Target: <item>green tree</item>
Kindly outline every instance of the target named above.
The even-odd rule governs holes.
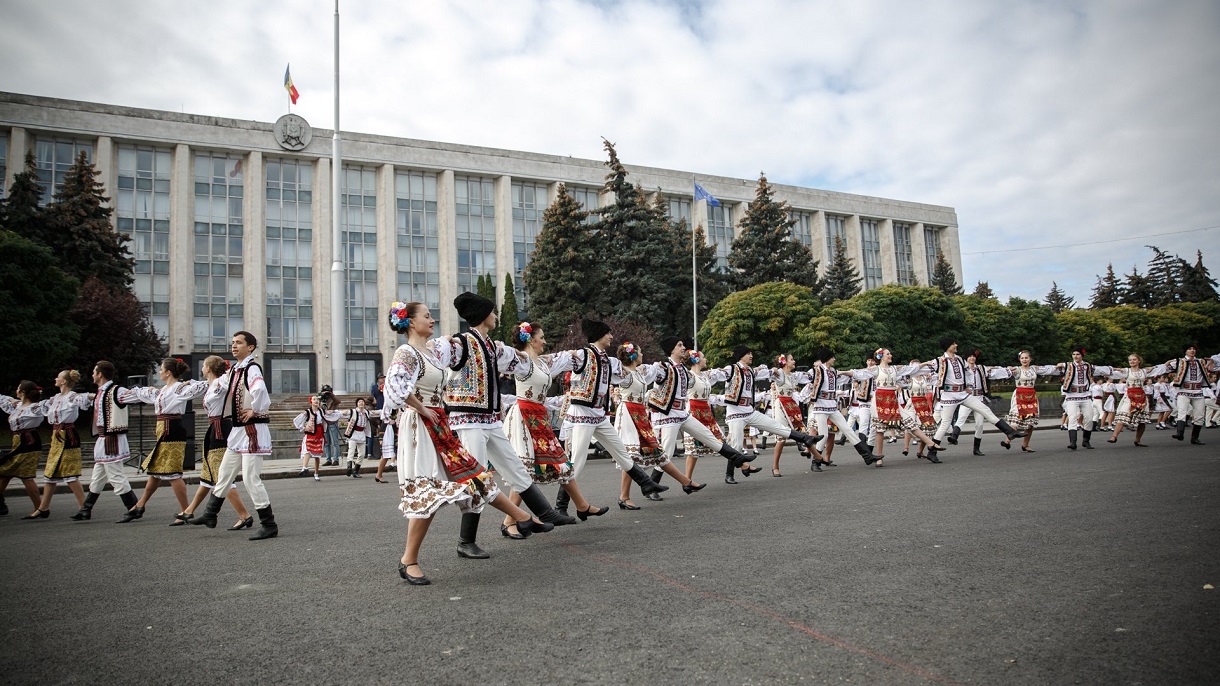
[[[901,355],[929,359],[944,352],[937,349],[936,341],[940,336],[953,335],[962,337],[962,348],[967,345],[968,332],[963,332],[964,316],[952,298],[935,288],[889,284],[860,294],[850,300],[852,306],[869,314],[880,324],[874,333],[873,348],[882,347],[905,351]]]
[[[627,341],[636,344],[643,352],[645,363],[661,359],[662,355],[658,340],[650,327],[635,322],[622,320],[612,316],[606,316],[601,319],[610,327],[614,340],[614,349],[609,351],[612,356],[617,346]],[[555,330],[545,329],[548,342],[554,350],[574,350],[588,346],[588,341],[581,330],[580,323],[582,318],[601,317],[595,313],[589,312],[582,316],[575,317],[565,326]]]
[[[1052,288],[1048,293],[1045,299],[1046,303],[1055,314],[1071,309],[1075,308],[1075,300],[1058,287],[1056,282],[1052,281]]]
[[[959,342],[962,348],[976,348],[983,351],[987,364],[1009,365],[1017,363],[1017,353],[1028,348],[1036,360],[1057,354],[1057,332],[1055,320],[1050,308],[1036,302],[1011,297],[1007,306],[994,299],[965,296],[957,296],[952,299],[963,315],[964,320]]]
[[[941,251],[938,251],[933,273],[929,282],[929,286],[939,289],[943,294],[950,296],[959,295],[963,294],[963,290],[957,282],[957,278],[950,264]]]
[[[1087,359],[1096,364],[1111,364],[1125,359],[1127,354],[1133,351],[1133,346],[1121,328],[1106,318],[1105,310],[1068,309],[1054,315],[1059,333],[1059,348],[1053,362],[1071,361],[1071,348],[1082,344],[1087,350]],[[1051,359],[1042,363],[1051,364]]]
[[[812,289],[788,282],[774,282],[757,286],[730,294],[714,306],[699,330],[699,343],[713,364],[728,363],[733,348],[739,345],[749,345],[761,357],[795,350],[802,342],[798,335],[819,311],[820,304]]]
[[[80,335],[77,321],[70,314],[77,298],[77,282],[55,266],[54,254],[47,247],[9,231],[0,230],[0,295],[0,329],[7,333],[0,337],[0,357],[5,363],[0,369],[0,390],[9,395],[18,381],[29,378],[49,389],[51,380],[65,364],[72,354]]]
[[[1182,278],[1180,297],[1181,302],[1212,302],[1220,300],[1216,289],[1218,285],[1217,281],[1211,278],[1208,269],[1204,266],[1200,249],[1197,253],[1197,259],[1195,264],[1191,265],[1184,260],[1179,259]]]
[[[996,299],[996,296],[994,292],[986,281],[979,281],[971,295],[977,298],[984,299]]]
[[[841,237],[835,236],[835,252],[825,275],[820,293],[821,300],[825,305],[836,301],[849,299],[860,293],[861,276],[847,254],[846,247]]]
[[[1150,293],[1150,306],[1163,306],[1176,302],[1182,287],[1182,275],[1179,268],[1180,260],[1157,247],[1149,245],[1148,248],[1153,251],[1154,255],[1150,261],[1146,276]]]
[[[575,198],[568,193],[564,184],[560,184],[557,199],[544,211],[542,227],[536,241],[536,248],[524,273],[525,286],[530,296],[530,307],[546,331],[562,332],[573,319],[585,313],[595,291],[600,285],[600,267],[604,261],[597,248],[598,243],[586,220],[589,215]]]
[[[1125,277],[1120,297],[1120,303],[1145,308],[1152,306],[1154,299],[1153,288],[1148,278],[1140,274],[1134,265],[1132,273]]]
[[[112,288],[129,288],[133,280],[134,261],[126,245],[129,239],[126,235],[115,231],[110,221],[112,210],[97,178],[98,172],[82,152],[66,173],[63,184],[46,211],[48,245],[56,255],[59,266],[68,274],[83,282],[91,276]]]
[[[514,283],[511,273],[506,273],[504,285],[504,299],[500,309],[500,317],[495,338],[511,345],[512,331],[519,322],[519,315]]]
[[[811,364],[818,348],[825,347],[835,351],[839,368],[848,369],[864,366],[864,359],[884,343],[878,342],[883,326],[868,312],[860,308],[854,300],[838,300],[822,308],[805,326],[798,329],[794,342],[787,347],[803,364]],[[890,346],[896,356],[904,356],[906,351]]]
[[[99,360],[108,360],[116,364],[119,379],[126,375],[148,374],[165,355],[165,347],[143,306],[132,292],[125,287],[112,287],[91,276],[82,284],[76,304],[70,311],[70,318],[81,328],[80,342],[71,361],[73,368],[88,370]]]
[[[1129,347],[1115,359],[1107,361],[1125,367],[1126,354],[1135,352],[1151,363],[1159,363],[1178,355],[1184,342],[1193,341],[1197,333],[1204,330],[1213,323],[1210,317],[1173,306],[1145,309],[1132,306],[1121,306],[1100,311],[1101,318],[1123,333],[1125,341]]]
[[[1189,332],[1185,340],[1177,341],[1175,355],[1181,352],[1181,345],[1187,342],[1196,342],[1202,351],[1215,351],[1220,350],[1220,301],[1213,300],[1201,302],[1184,302],[1167,309],[1185,312],[1202,316],[1206,322],[1202,327]]]
[[[15,175],[7,197],[0,200],[0,229],[7,230],[45,246],[50,246],[53,242],[47,234],[47,218],[44,209],[40,206],[42,191],[39,185],[34,154],[27,151],[24,170]]]
[[[762,283],[786,281],[809,287],[816,292],[822,287],[818,274],[818,262],[807,247],[793,239],[792,228],[796,223],[791,208],[786,201],[777,201],[771,186],[764,175],[760,175],[753,200],[747,204],[747,210],[739,225],[742,231],[734,240],[728,258],[732,283],[736,290],[743,290]]]
[[[1093,291],[1090,305],[1090,309],[1104,309],[1119,306],[1122,294],[1122,285],[1115,274],[1112,264],[1108,264],[1106,276],[1099,276]]]

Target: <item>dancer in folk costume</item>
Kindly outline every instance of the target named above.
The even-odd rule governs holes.
[[[504,431],[535,485],[559,484],[575,503],[578,517],[583,521],[589,517],[604,514],[609,508],[592,506],[584,497],[573,477],[573,465],[569,462],[563,446],[552,429],[550,418],[550,408],[561,403],[561,398],[547,398],[547,392],[554,378],[547,357],[542,354],[546,347],[545,333],[538,323],[521,322],[512,329],[513,346],[530,357],[530,365],[518,365],[514,373],[517,393],[516,400],[507,411]],[[513,529],[515,523],[506,518],[501,527],[502,535],[511,538],[521,538]],[[521,495],[515,491],[509,495],[514,504],[521,504]]]
[[[355,408],[349,410],[345,432],[348,443],[348,449],[346,459],[346,475],[355,478],[361,478],[360,471],[368,446],[368,436],[372,434],[370,413],[367,398],[358,398]]]
[[[1091,401],[1093,408],[1093,415],[1095,427],[1103,431],[1108,430],[1105,421],[1105,412],[1104,407],[1105,393],[1101,379],[1094,378],[1089,390]]]
[[[1087,362],[1084,357],[1087,352],[1083,346],[1077,346],[1072,349],[1072,362],[1062,364],[1064,377],[1061,389],[1064,395],[1064,406],[1069,418],[1068,429],[1070,450],[1077,450],[1078,431],[1083,432],[1081,446],[1087,449],[1093,449],[1090,442],[1095,420],[1092,394],[1093,378],[1098,375],[1110,376],[1114,368],[1107,366],[1097,366]]]
[[[961,406],[980,413],[986,421],[993,424],[1007,437],[1009,442],[1020,435],[1004,420],[998,418],[982,400],[981,397],[972,395],[967,384],[967,370],[965,362],[956,354],[959,343],[953,338],[942,338],[939,343],[944,354],[932,362],[933,375],[936,380],[935,389],[938,401],[942,409],[942,415],[933,439],[938,445],[950,431],[954,408]]]
[[[249,332],[239,331],[232,336],[230,350],[236,362],[218,382],[226,389],[224,404],[226,418],[233,424],[228,436],[226,451],[222,458],[215,487],[208,497],[202,517],[204,526],[215,528],[218,514],[225,501],[224,496],[235,481],[240,470],[246,491],[253,503],[260,522],[260,529],[248,540],[260,540],[277,537],[278,529],[267,490],[261,478],[263,459],[272,453],[269,419],[270,399],[261,368],[254,358],[258,343],[257,338]]]
[[[511,489],[519,493],[525,505],[538,519],[534,531],[549,531],[556,525],[573,524],[574,519],[555,510],[532,479],[504,431],[498,379],[502,371],[512,373],[519,368],[524,372],[532,363],[524,353],[489,337],[489,332],[499,323],[493,302],[474,293],[464,292],[454,299],[453,304],[459,315],[470,327],[467,331],[452,337],[435,339],[428,343],[432,352],[452,373],[447,377],[444,400],[449,414],[448,421],[464,447],[485,468],[491,465]],[[463,512],[459,536],[458,551],[460,556],[481,559],[490,555],[476,543],[480,512]]]
[[[1104,396],[1102,412],[1102,424],[1103,430],[1113,430],[1114,426],[1114,417],[1116,412],[1117,402],[1119,391],[1117,386],[1112,379],[1105,379],[1101,385],[1101,389]]]
[[[799,388],[809,382],[809,376],[805,373],[795,371],[796,361],[792,354],[780,354],[775,358],[776,367],[772,369],[770,376],[772,394],[775,399],[772,408],[772,418],[781,426],[803,432],[805,427],[800,406],[795,396]],[[785,443],[785,438],[777,438],[773,454],[772,477],[782,476],[779,466],[781,454]]]
[[[397,411],[393,409],[384,408],[384,394],[383,396],[381,414],[381,429],[380,446],[381,452],[375,477],[375,483],[389,483],[383,478],[386,465],[395,462],[397,451],[395,433],[398,420]],[[381,381],[384,392],[384,376]]]
[[[1012,374],[1006,367],[987,367],[982,364],[982,351],[974,350],[966,359],[967,366],[966,370],[967,384],[971,395],[985,404],[990,396],[989,384],[991,380],[1008,379]],[[959,434],[969,418],[973,416],[975,425],[973,451],[974,456],[985,456],[981,449],[984,421],[984,417],[979,411],[963,408],[958,412],[958,418],[953,427],[949,442],[956,445]],[[1011,445],[1002,442],[1006,449]]]
[[[1150,399],[1145,389],[1151,379],[1165,372],[1167,366],[1144,367],[1142,357],[1132,352],[1128,357],[1128,368],[1114,368],[1112,378],[1118,379],[1125,388],[1114,414],[1114,427],[1112,436],[1106,442],[1116,443],[1119,435],[1125,427],[1133,427],[1136,432],[1133,444],[1140,447],[1148,447],[1141,440],[1147,425],[1152,422],[1149,410]]]
[[[853,380],[853,386],[866,381],[871,382],[872,389],[871,400],[872,417],[868,425],[874,429],[876,436],[872,451],[877,457],[875,465],[882,468],[884,455],[884,434],[888,431],[907,431],[928,447],[930,453],[934,458],[938,449],[932,440],[923,432],[914,409],[905,397],[901,385],[902,381],[913,376],[927,376],[930,372],[927,366],[919,362],[899,367],[893,366],[893,355],[888,349],[878,348],[871,357],[877,364],[849,372]]]
[[[780,438],[790,438],[802,444],[814,454],[814,459],[821,461],[821,455],[813,447],[821,437],[782,425],[774,419],[755,408],[757,383],[769,379],[771,372],[765,365],[752,369],[753,352],[748,346],[739,346],[733,350],[734,363],[722,369],[709,371],[709,379],[725,382],[724,398],[726,409],[726,421],[729,431],[728,445],[738,451],[744,449],[744,437],[746,426],[754,427]],[[733,472],[734,467],[741,468],[744,476],[757,471],[746,462],[735,464],[731,461],[726,473],[725,483],[736,484]]]
[[[208,389],[208,382],[197,380],[183,380],[190,370],[182,359],[168,357],[162,361],[159,374],[163,385],[160,389],[146,387],[130,389],[123,398],[126,404],[145,403],[155,407],[157,442],[139,468],[148,474],[148,480],[139,501],[116,523],[127,523],[142,518],[147,502],[163,481],[168,481],[182,511],[188,506],[186,487],[182,477],[186,456],[188,433],[183,417],[190,401],[203,395]]]
[[[79,480],[82,471],[80,439],[75,424],[81,410],[89,408],[93,402],[92,394],[77,393],[73,390],[80,380],[80,373],[75,370],[63,370],[56,376],[55,384],[60,392],[42,402],[43,413],[52,430],[51,443],[44,472],[44,482],[41,501],[26,519],[44,519],[49,517],[51,499],[59,484],[67,484],[77,500],[78,509],[83,506],[85,496]]]
[[[650,479],[659,483],[662,472],[658,467],[666,461],[646,404],[646,390],[657,378],[660,369],[652,365],[643,365],[643,351],[632,342],[626,341],[617,348],[616,356],[622,366],[623,378],[612,390],[615,407],[614,426],[635,465],[650,472]],[[631,500],[630,490],[631,478],[624,472],[620,479],[619,509],[636,510],[641,508]],[[664,500],[659,493],[654,492],[644,496],[650,500]]]
[[[1157,430],[1170,429],[1169,423],[1176,406],[1176,389],[1170,384],[1171,374],[1164,374],[1158,378],[1157,383],[1153,385],[1157,398],[1157,402],[1155,410],[1158,415]]]
[[[850,375],[841,375],[834,367],[835,353],[827,348],[820,348],[817,353],[817,361],[808,373],[810,381],[801,392],[801,398],[809,402],[809,425],[816,425],[816,432],[826,435],[816,447],[820,451],[824,449],[829,438],[829,426],[832,424],[842,432],[847,440],[868,465],[872,465],[879,459],[848,425],[839,408],[838,401],[838,388],[845,378],[850,379]],[[814,455],[815,462],[810,468],[818,472],[820,465],[815,461],[821,459],[821,455]]]
[[[1021,447],[1022,452],[1033,453],[1037,451],[1029,447],[1034,429],[1038,426],[1040,409],[1036,388],[1037,379],[1041,376],[1053,376],[1061,374],[1063,365],[1032,365],[1032,353],[1023,349],[1018,355],[1019,365],[1009,369],[1015,386],[1006,420],[1023,435]],[[1011,444],[1011,438],[1001,442]]]
[[[0,516],[7,515],[9,511],[4,499],[4,492],[12,478],[20,479],[36,511],[28,519],[41,517],[40,498],[35,482],[38,464],[41,456],[42,443],[37,430],[44,420],[44,407],[40,401],[40,388],[30,380],[23,380],[17,386],[14,397],[0,395],[0,410],[8,414],[9,425],[13,435],[12,449],[0,455]]]
[[[308,461],[313,460],[313,477],[316,482],[320,481],[320,468],[325,449],[326,434],[327,428],[326,411],[323,406],[323,402],[319,396],[311,395],[308,400],[308,406],[293,419],[293,426],[303,435],[300,450],[301,466],[300,475],[304,476],[308,471]]]
[[[1184,437],[1187,417],[1191,416],[1192,424],[1191,444],[1204,445],[1200,438],[1201,431],[1205,422],[1205,413],[1204,408],[1206,400],[1204,390],[1209,384],[1208,371],[1214,360],[1204,361],[1197,357],[1198,349],[1197,344],[1191,343],[1183,346],[1183,357],[1165,362],[1166,371],[1172,375],[1170,383],[1171,387],[1176,390],[1176,422],[1174,439],[1181,441]]]
[[[397,349],[387,372],[385,388],[385,408],[401,410],[396,434],[400,488],[402,495],[399,508],[407,519],[406,545],[398,569],[400,577],[413,585],[426,585],[431,582],[425,575],[412,573],[410,568],[418,566],[420,549],[435,514],[444,504],[454,504],[464,513],[480,513],[488,502],[512,517],[520,534],[526,537],[533,532],[533,522],[527,513],[511,503],[479,461],[474,458],[451,429],[444,405],[449,366],[436,357],[429,343],[435,324],[429,308],[418,302],[391,304],[387,319],[393,332],[408,335],[407,343]],[[458,549],[463,557],[488,557],[470,540],[470,546]]]
[[[169,526],[202,525],[206,522],[201,518],[195,518],[194,513],[214,489],[219,478],[220,468],[227,446],[228,436],[232,428],[232,422],[225,417],[225,399],[227,388],[221,379],[229,368],[228,362],[219,356],[211,355],[204,359],[202,365],[202,374],[209,387],[202,399],[208,420],[203,443],[203,457],[200,467],[200,478],[199,485],[190,504],[175,516],[175,521]],[[239,520],[227,530],[234,531],[251,528],[254,520],[243,502],[234,482],[223,496],[234,508]]]
[[[873,396],[876,386],[876,377],[870,377],[857,379],[853,377],[850,391],[848,412],[846,416],[849,427],[863,437],[874,453],[880,455],[875,448],[876,440],[871,428],[873,413]],[[876,366],[878,361],[875,354],[865,360],[866,369]],[[845,438],[840,438],[840,442],[845,442]]]
[[[706,355],[697,350],[689,350],[688,355],[688,362],[693,381],[689,391],[690,415],[701,423],[721,442],[725,442],[725,436],[715,417],[712,407],[713,402],[723,405],[723,396],[716,396],[714,402],[711,392],[713,384],[712,375],[723,375],[720,371],[709,372],[706,368],[707,360]],[[714,451],[688,434],[683,433],[683,448],[685,456],[684,473],[688,479],[692,479],[694,469],[700,456],[711,455]],[[742,473],[747,473],[745,466]],[[757,455],[756,448],[752,454]]]
[[[552,356],[550,366],[552,375],[570,372],[561,438],[566,436],[566,449],[573,466],[573,477],[578,479],[587,459],[590,444],[595,438],[607,451],[617,466],[639,485],[644,495],[666,491],[669,487],[655,483],[630,457],[620,435],[614,428],[607,416],[610,404],[611,386],[621,384],[625,376],[620,359],[607,355],[607,348],[613,344],[613,336],[608,325],[602,321],[582,320],[581,327],[589,345],[578,350],[559,352]],[[556,504],[561,512],[565,512],[571,497],[561,487]]]
[[[935,403],[934,380],[931,374],[925,375],[915,375],[899,380],[906,402],[915,413],[921,429],[927,436],[933,436],[938,426],[934,412]],[[907,455],[913,434],[908,431],[904,437],[904,446],[902,454]],[[917,455],[918,459],[924,459],[924,445],[922,441],[917,448]],[[908,364],[918,366],[923,365],[919,360],[911,360]]]
[[[91,482],[83,504],[72,519],[80,521],[91,519],[91,512],[103,489],[107,480],[128,510],[138,502],[123,468],[123,462],[131,456],[127,438],[128,422],[128,410],[124,400],[127,390],[114,383],[113,379],[117,371],[110,361],[99,361],[93,369],[93,381],[99,388],[94,397],[92,431],[97,438],[94,448],[94,459]]]

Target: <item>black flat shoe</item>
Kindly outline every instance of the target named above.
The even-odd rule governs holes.
[[[649,493],[644,496],[646,499],[654,501],[661,501],[665,499],[658,493]],[[578,511],[578,516],[580,514]]]
[[[411,566],[419,566],[417,563],[405,564],[400,563],[399,568],[400,577],[412,585],[428,585],[432,582],[425,576],[414,576],[407,574],[406,569]]]
[[[389,483],[389,482],[380,478],[376,476],[374,478],[376,483]]]
[[[834,461],[826,460],[824,461],[823,462],[823,466],[828,467],[835,467],[839,466],[838,464],[833,462]]]
[[[122,519],[117,521],[116,523],[127,523],[142,518],[145,511],[145,507],[133,507],[124,514]]]
[[[682,486],[683,493],[690,494],[699,491],[706,487],[706,484],[702,484],[696,485],[693,482],[690,484]]]
[[[620,500],[618,503],[619,508],[623,510],[639,510],[642,508],[640,506],[630,503],[624,500]]]
[[[778,471],[780,470],[772,470],[772,477],[777,478],[783,477],[783,474]],[[815,460],[815,465],[817,464]]]
[[[251,528],[254,520],[252,515],[238,522],[227,530],[232,531],[238,531],[244,529]]]
[[[1138,447],[1148,447],[1148,445],[1143,443],[1135,442],[1134,445]]]
[[[584,511],[578,510],[576,514],[577,518],[585,522],[589,517],[598,517],[604,515],[609,511],[609,507],[596,508],[590,507],[589,509]],[[657,500],[661,499],[658,495]]]
[[[21,519],[25,520],[44,519],[48,518],[50,514],[50,510],[42,510],[36,507],[35,513],[22,517]]]
[[[1022,452],[1031,453],[1036,453],[1037,451],[1033,449],[1023,446],[1021,448]]]
[[[741,470],[743,476],[747,477],[754,473],[762,472],[762,468],[755,467],[745,468],[743,467]]]
[[[527,537],[518,533],[510,532],[507,525],[501,524],[500,529],[503,536],[510,539],[517,540],[525,540]]]

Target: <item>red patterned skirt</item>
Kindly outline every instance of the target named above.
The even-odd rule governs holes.
[[[780,395],[778,399],[779,404],[784,414],[787,418],[790,424],[790,428],[797,431],[804,431],[804,423],[799,405],[793,397]]]
[[[874,395],[875,416],[873,421],[877,424],[876,430],[880,431],[884,429],[902,429],[902,418],[898,401],[897,389],[878,388]]]
[[[648,411],[644,404],[629,402],[625,402],[620,405],[620,409],[625,409],[635,431],[638,441],[638,446],[625,441],[628,452],[636,463],[645,467],[661,466],[668,461],[668,456],[662,454],[659,443],[652,425]]]
[[[700,399],[690,399],[690,415],[707,428],[716,438],[724,442],[723,432],[716,420],[709,401]],[[712,450],[684,432],[683,437],[683,448],[686,456],[699,456],[712,454]]]
[[[933,415],[934,404],[932,394],[926,395],[912,395],[910,399],[922,429],[926,432],[935,429],[937,425]]]
[[[1128,387],[1125,394],[1118,405],[1114,421],[1129,426],[1151,423],[1148,407],[1148,399],[1143,387]]]
[[[1008,422],[1014,429],[1021,431],[1036,427],[1039,419],[1039,404],[1035,387],[1018,386],[1014,390],[1011,407],[1007,418]]]
[[[446,412],[440,408],[429,408],[436,414],[436,421],[428,421],[424,415],[419,415],[419,419],[424,425],[442,462],[443,467],[451,482],[464,483],[472,482],[485,471],[483,467],[465,448],[451,429]]]

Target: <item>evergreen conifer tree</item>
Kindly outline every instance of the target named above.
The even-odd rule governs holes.
[[[1093,291],[1090,305],[1090,309],[1105,309],[1121,305],[1122,286],[1114,271],[1112,264],[1108,264],[1106,276],[1099,276]]]
[[[514,283],[511,273],[506,273],[504,285],[504,297],[500,312],[499,322],[497,328],[498,334],[495,338],[512,346],[512,331],[519,322],[519,312]]]
[[[1217,281],[1211,278],[1209,272],[1203,263],[1200,249],[1197,253],[1197,259],[1194,265],[1180,259],[1180,271],[1183,277],[1181,287],[1180,300],[1184,302],[1214,302],[1220,299],[1217,293]]]
[[[110,288],[129,288],[133,280],[134,261],[127,247],[129,237],[114,230],[110,220],[112,211],[97,179],[98,173],[83,151],[66,173],[62,188],[55,194],[53,203],[47,207],[47,243],[57,257],[59,265],[65,272],[83,282],[92,275]]]
[[[973,296],[982,299],[996,299],[995,294],[986,281],[978,281],[976,287],[972,293]]]
[[[740,223],[741,232],[733,242],[728,259],[731,280],[736,290],[742,290],[763,283],[785,281],[808,287],[816,291],[821,289],[817,263],[808,247],[793,239],[792,228],[796,223],[787,202],[777,202],[772,188],[764,175],[760,175],[756,189],[754,200],[748,203],[746,213]]]
[[[1173,256],[1157,247],[1149,245],[1148,248],[1153,251],[1154,255],[1150,261],[1146,276],[1151,292],[1151,306],[1164,306],[1177,301],[1182,285],[1182,275],[1179,268],[1179,260]]]
[[[1074,309],[1075,304],[1075,300],[1058,287],[1056,282],[1053,281],[1051,290],[1044,300],[1053,313],[1057,314],[1066,310]]]
[[[589,215],[575,198],[568,193],[564,184],[560,184],[557,197],[544,213],[542,228],[536,240],[536,246],[524,273],[525,286],[529,293],[529,305],[535,320],[541,323],[545,331],[552,333],[551,340],[559,340],[569,323],[589,311],[588,304],[599,285],[601,261],[596,250],[597,242],[586,219]]]
[[[938,251],[933,273],[930,279],[929,286],[940,289],[943,294],[951,296],[963,294],[963,289],[957,283],[956,276],[950,264],[942,252]]]
[[[841,237],[836,236],[834,254],[823,280],[823,286],[818,292],[824,305],[837,301],[850,299],[861,292],[861,276],[847,254],[845,245]]]
[[[57,267],[51,250],[38,242],[10,231],[0,229],[0,315],[0,329],[8,333],[0,337],[0,357],[5,363],[0,369],[0,387],[10,394],[21,379],[31,379],[49,388],[49,382],[73,353],[80,334],[77,320],[68,314],[77,299],[78,283]]]
[[[5,229],[44,246],[51,247],[52,243],[47,234],[47,217],[44,209],[40,206],[42,190],[38,183],[36,163],[33,153],[26,153],[24,170],[16,174],[7,196],[0,200],[0,229]]]
[[[1137,268],[1133,266],[1133,272],[1125,277],[1120,297],[1120,303],[1145,308],[1152,306],[1154,296],[1152,287],[1147,278],[1139,273]]]

